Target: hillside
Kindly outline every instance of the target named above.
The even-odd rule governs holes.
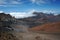
[[[15,19],[15,17],[14,19],[11,15],[3,13],[0,13],[0,40],[18,40],[14,34],[13,36],[13,30],[14,30],[11,25],[14,23]]]
[[[48,32],[52,32],[50,33],[54,32],[52,33],[56,32],[60,32],[60,22],[56,22],[52,23],[47,23],[45,24],[40,26],[40,25],[29,29],[33,31],[37,31]]]
[[[53,13],[47,14],[49,13],[37,12],[32,13],[36,16],[34,16],[25,18],[19,19],[17,20],[21,21],[26,22],[27,26],[28,24],[30,28],[36,26],[44,24],[50,22],[59,22],[60,20],[60,15],[54,15]]]

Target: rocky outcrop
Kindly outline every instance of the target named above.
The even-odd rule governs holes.
[[[2,13],[0,13],[0,40],[19,40],[16,38],[17,37],[13,35],[14,31],[12,30],[14,30],[11,25],[15,23],[14,22],[17,20],[15,18],[8,14]]]
[[[0,27],[9,27],[13,22],[14,24],[15,18],[8,14],[2,13],[0,13]]]
[[[14,21],[16,19],[10,15],[11,14],[0,13],[0,21]]]

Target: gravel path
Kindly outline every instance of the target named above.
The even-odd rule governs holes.
[[[60,35],[56,34],[45,34],[33,33],[18,33],[16,34],[19,39],[20,40],[60,40]]]

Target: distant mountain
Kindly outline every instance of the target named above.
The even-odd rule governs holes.
[[[60,33],[60,22],[55,22],[51,23],[47,23],[43,25],[36,26],[32,28],[29,29],[32,31],[36,31],[43,32],[54,33]]]
[[[49,14],[41,12],[34,12],[33,14],[37,16],[34,16],[26,18],[18,19],[19,20],[25,22],[27,23],[25,24],[27,24],[31,27],[44,24],[50,22],[59,22],[60,20],[60,15],[55,15],[52,13]]]

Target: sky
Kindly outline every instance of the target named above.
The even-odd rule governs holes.
[[[3,12],[8,13],[6,14],[11,14],[11,15],[16,17],[17,18],[21,18],[31,16],[35,16],[32,14],[34,11],[41,12],[46,12],[44,13],[48,12],[46,13],[51,12],[57,14],[59,14],[60,12],[60,0],[0,0],[0,13]]]

